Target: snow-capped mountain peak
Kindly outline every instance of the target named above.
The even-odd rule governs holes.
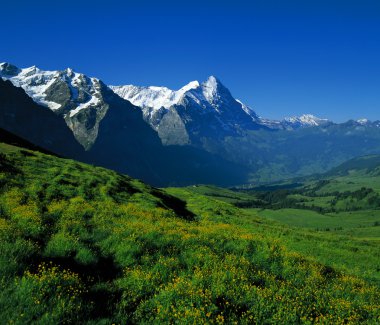
[[[200,83],[197,81],[192,81],[187,84],[188,85],[183,86],[180,90],[181,92],[185,92],[192,89],[196,89],[196,88],[200,87]]]
[[[185,144],[207,137],[221,138],[232,135],[243,135],[246,131],[260,129],[291,130],[307,127],[313,127],[329,125],[330,121],[310,114],[305,114],[298,117],[289,117],[282,120],[270,120],[259,117],[252,108],[232,96],[229,90],[214,76],[210,76],[203,82],[191,81],[176,91],[163,86],[142,86],[128,85],[107,87],[99,79],[88,77],[69,68],[59,71],[45,71],[33,66],[22,70],[11,64],[5,62],[0,64],[0,77],[10,81],[16,86],[22,87],[29,96],[36,102],[48,107],[64,118],[67,124],[73,131],[79,142],[87,147],[93,144],[97,136],[98,125],[105,115],[109,107],[109,97],[119,100],[110,90],[122,98],[141,108],[144,118],[159,135],[164,143],[173,144]],[[354,122],[367,126],[369,122],[365,118]]]
[[[202,83],[202,86],[205,88],[207,88],[215,92],[217,89],[220,82],[215,76],[212,75],[208,77],[207,80]]]
[[[222,86],[219,80],[214,76],[210,76],[203,84],[202,82],[202,91],[203,95],[208,102],[211,103],[215,101],[216,97],[220,97],[218,93],[222,87]]]
[[[82,74],[76,72],[69,68],[62,71],[44,71],[35,66],[20,69],[8,63],[0,63],[0,76],[4,79],[11,81],[16,87],[22,87],[29,96],[36,102],[53,110],[57,110],[66,107],[65,103],[72,102],[69,108],[71,117],[81,109],[88,107],[96,103],[99,96],[100,81],[95,78],[89,78]]]
[[[13,65],[6,62],[2,62],[4,63],[0,63],[0,75],[13,76],[18,74],[19,72],[20,74],[20,69]]]
[[[47,107],[54,111],[58,115],[63,117],[79,142],[86,148],[90,147],[94,142],[97,136],[99,122],[105,115],[109,107],[103,97],[104,91],[107,91],[107,87],[97,78],[90,78],[69,68],[59,71],[44,71],[35,66],[20,69],[8,63],[2,63],[0,66],[0,77],[5,80],[9,80],[15,87],[22,87],[27,94],[37,103]],[[84,114],[79,115],[80,111]]]
[[[358,119],[356,122],[361,125],[366,125],[372,122],[370,121],[369,120],[365,118],[360,118],[362,119]]]
[[[135,105],[146,109],[149,108],[154,110],[158,110],[163,108],[168,109],[172,106],[177,104],[187,95],[191,97],[199,103],[207,103],[212,104],[215,100],[221,96],[220,92],[225,92],[225,88],[216,77],[210,76],[206,81],[201,84],[197,81],[193,81],[187,84],[178,90],[174,90],[164,87],[151,86],[143,87],[131,85],[117,86],[108,86],[121,97],[129,101]]]
[[[27,67],[29,68],[20,69],[8,63],[2,63],[0,71],[0,76],[4,79],[10,80],[14,85],[18,87],[22,87],[29,96],[36,102],[45,106],[48,106],[51,110],[60,109],[61,105],[53,101],[46,100],[46,91],[51,85],[58,76],[60,74],[56,71],[42,71],[35,66]]]
[[[142,108],[149,108],[155,110],[159,110],[162,108],[168,109],[172,106],[177,104],[186,92],[200,87],[199,81],[192,81],[176,91],[170,89],[166,87],[154,86],[137,86],[131,85],[113,86],[109,86],[113,91],[121,97],[129,101],[133,104]]]
[[[284,122],[289,124],[298,125],[302,127],[309,126],[319,126],[331,122],[327,119],[319,118],[314,115],[310,114],[305,114],[298,117],[288,117],[284,119]]]
[[[242,130],[247,130],[256,129],[262,127],[259,123],[259,118],[253,110],[233,97],[228,89],[214,76],[209,76],[205,82],[192,81],[178,90],[172,90],[165,87],[140,87],[131,85],[121,86],[109,86],[112,90],[120,96],[135,105],[141,107],[145,119],[160,135],[166,143],[176,144],[176,141],[170,138],[169,133],[174,132],[177,134],[187,135],[181,137],[179,141],[182,143],[187,143],[189,134],[195,134],[204,136],[223,137],[224,135],[241,134]]]
[[[300,116],[288,117],[281,120],[272,120],[268,119],[260,118],[261,123],[269,128],[274,129],[279,129],[292,130],[302,128],[322,126],[328,125],[332,123],[330,120],[322,118],[316,116],[311,114],[304,114]]]

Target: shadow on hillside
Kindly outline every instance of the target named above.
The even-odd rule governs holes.
[[[111,306],[117,306],[117,302],[121,300],[121,291],[116,289],[112,290],[113,285],[112,281],[121,276],[122,269],[115,264],[113,258],[100,256],[97,263],[93,264],[85,265],[79,263],[71,256],[69,257],[48,257],[40,259],[40,263],[52,263],[63,269],[67,269],[79,275],[89,291],[83,297],[88,303],[88,305],[92,305],[91,318],[93,320],[112,317],[114,311]],[[37,265],[35,267],[37,270]]]
[[[194,221],[196,216],[193,212],[189,211],[186,206],[186,202],[176,197],[172,196],[157,189],[151,189],[150,194],[154,195],[154,196],[159,198],[163,202],[159,206],[163,208],[167,208],[173,210],[177,215],[178,216],[186,220],[190,221]]]

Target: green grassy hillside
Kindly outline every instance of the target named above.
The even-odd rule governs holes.
[[[377,241],[355,239],[345,243],[348,235],[334,236],[309,229],[291,227],[268,219],[255,209],[240,209],[235,202],[250,202],[252,194],[208,188],[209,193],[202,193],[202,188],[193,188],[158,190],[130,178],[108,170],[8,145],[0,144],[0,316],[3,323],[22,324],[86,323],[90,324],[161,323],[197,324],[202,323],[279,323],[284,324],[309,323],[363,323],[374,324],[380,322],[379,261]],[[365,262],[364,255],[372,257]]]
[[[239,199],[232,202],[241,207],[278,209],[289,208],[312,210],[323,214],[332,213],[372,210],[380,210],[380,156],[373,155],[357,158],[349,161],[333,169],[328,173],[292,180],[282,183],[274,184],[248,189],[237,189],[238,194],[233,194]]]

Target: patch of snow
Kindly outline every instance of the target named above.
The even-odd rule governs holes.
[[[196,88],[200,87],[200,85],[198,81],[191,81],[191,82],[184,86],[180,89],[181,92],[185,92],[192,89],[196,89]]]
[[[238,99],[236,99],[236,103],[237,102],[241,105],[243,110],[249,115],[252,115],[250,114],[255,113],[253,109],[246,105],[241,101]]]
[[[166,87],[151,86],[147,87],[141,87],[132,85],[118,86],[109,86],[113,91],[121,97],[129,101],[133,104],[140,107],[145,108],[153,108],[154,110],[158,110],[162,108],[168,108],[178,103],[182,97],[185,93],[200,86],[198,81],[193,81],[176,91],[170,89]]]
[[[37,103],[47,107],[54,111],[59,109],[63,106],[60,104],[46,99],[47,95],[47,91],[56,81],[61,80],[65,82],[70,89],[71,96],[70,99],[74,103],[78,105],[74,110],[70,111],[70,117],[76,114],[81,110],[99,103],[101,96],[100,92],[101,86],[98,78],[88,78],[84,75],[76,72],[69,68],[62,71],[44,71],[34,66],[28,68],[20,69],[7,63],[0,63],[0,75],[3,79],[11,81],[16,87],[22,87],[29,96]],[[82,91],[88,94],[90,99],[84,103],[78,102],[79,91]],[[7,70],[10,68],[17,73],[7,74]]]
[[[260,124],[265,126],[271,129],[284,129],[284,127],[282,121],[274,120],[267,119],[259,117],[259,122]]]
[[[218,81],[214,76],[210,76],[207,80],[207,81],[202,84],[202,91],[204,96],[207,101],[211,103],[217,94],[218,85]]]
[[[327,123],[330,121],[327,119],[323,119],[315,116],[311,114],[305,114],[298,117],[289,117],[284,119],[284,122],[287,123],[294,124],[298,124],[302,126],[319,126]]]
[[[366,125],[370,123],[370,121],[368,119],[364,118],[360,119],[359,118],[356,122],[361,125]]]
[[[70,117],[72,117],[78,113],[82,110],[92,106],[97,106],[100,102],[99,98],[95,96],[92,96],[90,100],[88,102],[84,103],[82,103],[74,109],[70,111]]]
[[[27,68],[23,69],[19,69],[17,74],[9,76],[5,74],[0,70],[1,77],[12,82],[16,87],[22,87],[25,91],[36,103],[41,104],[48,107],[53,110],[59,109],[62,106],[58,103],[45,100],[46,96],[45,92],[56,80],[59,76],[59,72],[55,71],[43,71],[34,66]]]

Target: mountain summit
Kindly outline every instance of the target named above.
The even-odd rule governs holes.
[[[117,94],[142,109],[145,120],[159,133],[161,139],[164,144],[199,144],[205,138],[221,139],[226,136],[243,135],[245,131],[260,129],[283,130],[292,130],[301,128],[322,126],[333,122],[309,114],[305,114],[298,117],[291,117],[280,120],[271,120],[260,117],[254,110],[239,100],[234,98],[228,89],[215,76],[211,76],[203,83],[192,81],[178,90],[172,90],[165,87],[150,86],[142,87],[132,85],[118,86],[108,86]]]
[[[11,132],[51,151],[124,172],[158,185],[206,183],[234,185],[248,181],[266,181],[324,171],[352,157],[378,152],[380,133],[380,121],[372,122],[364,119],[337,124],[310,114],[278,120],[268,120],[257,115],[255,111],[233,96],[220,80],[212,75],[203,82],[193,81],[177,90],[157,86],[141,87],[132,85],[122,86],[107,86],[100,80],[77,72],[70,68],[59,71],[44,71],[35,66],[23,69],[8,63],[0,63],[0,76],[3,82],[0,86],[0,126]],[[72,138],[70,131],[83,148],[75,148],[77,144]],[[50,135],[49,128],[55,129]]]
[[[158,132],[163,144],[193,144],[200,143],[203,138],[217,139],[229,135],[238,135],[247,130],[267,127],[260,124],[259,118],[255,112],[233,97],[228,89],[214,76],[210,76],[207,80],[202,83],[194,80],[178,90],[171,90],[165,87],[140,87],[131,85],[121,86],[109,86],[112,90],[123,98],[142,108],[144,119]]]
[[[70,68],[60,71],[45,71],[34,66],[24,69],[20,69],[8,63],[0,63],[0,77],[10,80],[16,87],[22,87],[29,96],[37,103],[49,108],[64,119],[78,141],[84,148],[89,149],[94,143],[98,134],[99,124],[105,115],[109,107],[104,98],[105,93],[110,90],[98,78],[90,78],[83,74],[75,72]]]
[[[35,66],[21,69],[9,63],[0,63],[0,77],[11,82],[18,87],[22,87],[29,96],[37,103],[49,108],[64,119],[78,141],[84,148],[89,149],[93,146],[98,136],[99,125],[109,109],[109,101],[114,101],[116,94],[141,109],[144,119],[158,134],[163,144],[194,144],[203,146],[204,139],[222,139],[227,136],[236,136],[243,135],[246,131],[258,129],[293,129],[321,125],[329,121],[309,115],[288,118],[281,121],[267,120],[258,116],[255,111],[241,101],[234,98],[226,87],[214,76],[210,76],[205,82],[192,81],[178,90],[172,90],[166,87],[149,86],[145,87],[131,85],[107,87],[102,81],[96,78],[91,78],[70,68],[59,71],[44,71]]]

